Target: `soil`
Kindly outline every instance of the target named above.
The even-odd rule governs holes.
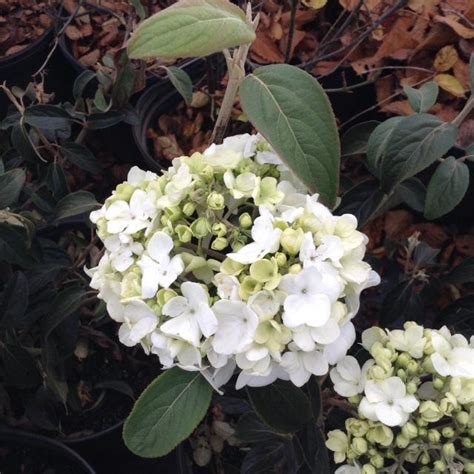
[[[52,27],[54,20],[55,7],[58,3],[57,0],[45,0],[41,1],[33,0],[0,0],[0,58],[7,57],[18,53],[33,43],[44,35],[48,29]]]

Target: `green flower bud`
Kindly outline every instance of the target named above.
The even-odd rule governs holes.
[[[410,442],[410,439],[406,437],[402,434],[398,434],[395,440],[396,446],[402,449],[406,448]]]
[[[363,398],[362,395],[355,395],[348,398],[349,402],[354,405],[358,405],[362,399]]]
[[[191,202],[188,202],[183,206],[182,211],[187,217],[189,217],[195,213],[196,208],[195,204]]]
[[[390,363],[386,358],[385,360],[381,360],[377,361],[376,365],[369,368],[368,373],[369,378],[377,380],[381,380],[391,376],[393,373],[393,368]]]
[[[407,422],[402,428],[402,434],[408,439],[412,439],[418,436],[418,430],[417,426],[413,423],[411,422]]]
[[[434,377],[433,380],[433,386],[436,390],[441,391],[444,387],[444,385],[445,383],[443,379],[439,377]]]
[[[289,255],[294,256],[298,255],[304,236],[304,231],[300,228],[296,229],[288,228],[282,232],[280,243],[283,248]]]
[[[187,226],[182,224],[180,224],[175,227],[175,232],[178,236],[178,240],[182,243],[186,243],[190,242],[193,236],[193,234],[190,227]]]
[[[218,222],[213,224],[211,230],[212,234],[218,237],[224,237],[227,233],[227,229],[226,225],[220,222]]]
[[[426,465],[430,463],[431,459],[428,453],[427,452],[423,452],[419,459],[419,462],[420,460],[421,464]]]
[[[442,447],[442,452],[448,461],[452,461],[456,452],[456,451],[455,447],[453,443],[445,443]]]
[[[355,452],[357,456],[360,456],[366,453],[368,448],[367,442],[364,438],[358,437],[354,437],[351,443],[351,447],[354,452]]]
[[[453,428],[451,427],[443,427],[441,431],[443,437],[448,439],[451,438],[455,436],[455,432]]]
[[[449,392],[447,392],[444,398],[440,400],[439,405],[440,409],[443,413],[445,415],[451,415],[454,410],[458,407],[458,403],[454,395]]]
[[[474,445],[473,440],[472,442],[470,438],[463,438],[462,441],[463,448],[464,447],[468,449],[471,449]]]
[[[361,474],[376,474],[376,469],[370,464],[364,464],[362,467]]]
[[[225,199],[223,195],[214,191],[208,195],[207,201],[206,201],[209,208],[213,210],[220,210],[224,208],[225,206]]]
[[[397,371],[397,375],[402,381],[406,382],[407,378],[407,374],[405,370],[401,369],[398,369]]]
[[[128,202],[136,189],[133,185],[126,183],[122,183],[117,186],[117,187],[115,191],[112,196],[114,200],[123,200]]]
[[[379,454],[373,455],[375,456],[370,457],[370,462],[376,469],[380,469],[384,467],[384,458]]]
[[[370,427],[367,433],[366,437],[369,442],[373,443],[377,443],[383,446],[387,447],[391,445],[393,441],[394,436],[392,430],[388,427],[382,424],[375,424]]]
[[[406,389],[408,394],[414,394],[416,393],[418,389],[418,385],[412,381],[411,381],[406,384]]]
[[[459,411],[455,416],[456,421],[463,427],[468,425],[470,418],[469,413],[468,413],[465,411]]]
[[[474,462],[468,462],[464,464],[464,469],[467,474],[473,474],[474,472]]]
[[[273,205],[278,204],[282,200],[284,196],[283,192],[277,190],[277,185],[278,183],[276,179],[272,177],[264,177],[261,181],[256,194],[254,194],[254,201],[257,206],[264,205]]]
[[[406,368],[411,361],[413,361],[412,357],[408,354],[408,353],[404,352],[400,354],[397,359],[397,363],[400,367],[405,368]]]
[[[291,265],[288,269],[288,273],[293,274],[297,274],[302,271],[302,267],[301,265],[296,263],[296,264]]]
[[[444,461],[440,460],[436,460],[433,465],[435,472],[443,473],[446,472],[447,468],[447,467]]]
[[[384,346],[380,341],[376,341],[372,346],[370,350],[370,352],[375,359],[378,364],[380,360],[384,360],[390,362],[390,360],[393,354],[392,350]]]
[[[287,255],[281,252],[277,252],[275,255],[275,258],[279,267],[281,267],[285,266],[287,262]]]
[[[251,227],[253,223],[253,221],[251,216],[249,213],[245,213],[239,216],[239,222],[240,226],[244,229],[247,229]]]
[[[430,374],[432,374],[436,373],[436,372],[431,361],[431,358],[425,358],[422,364],[422,367],[424,371]]]
[[[164,214],[160,217],[160,221],[163,226],[167,226],[170,221],[169,216],[168,216],[165,214]]]
[[[199,176],[203,178],[206,181],[211,181],[214,176],[214,170],[212,166],[211,165],[207,165],[203,167],[199,173]]]
[[[423,401],[420,405],[419,409],[419,413],[422,419],[423,420],[429,423],[435,422],[439,420],[443,417],[443,414],[436,403],[430,400],[426,401]]]
[[[196,238],[201,238],[205,237],[211,232],[211,228],[209,222],[206,218],[202,217],[200,217],[191,224],[191,230],[193,234]]]
[[[175,222],[181,218],[182,217],[182,213],[180,208],[178,207],[169,207],[171,208],[166,208],[164,212],[168,217],[170,222]]]
[[[223,237],[218,237],[214,239],[214,240],[211,244],[211,249],[218,251],[221,251],[228,247],[229,243],[227,239]]]
[[[441,437],[441,435],[438,430],[434,429],[430,429],[427,434],[428,436],[429,441],[433,443],[437,443],[440,441]]]
[[[354,436],[359,437],[364,437],[367,432],[369,428],[368,422],[354,418],[350,418],[345,421],[345,426],[347,431]]]
[[[428,432],[429,431],[425,428],[423,427],[419,427],[421,428],[418,428],[418,435],[422,437],[423,437],[427,436]]]
[[[222,263],[220,269],[220,271],[228,275],[237,276],[241,273],[245,266],[244,265],[229,258],[226,258]]]
[[[122,277],[121,292],[121,296],[123,300],[136,299],[137,297],[141,297],[142,290],[141,289],[141,276],[137,268],[132,270],[133,271],[129,271]]]
[[[414,375],[418,373],[420,367],[417,361],[411,360],[413,361],[410,361],[406,369],[407,373],[410,375]]]
[[[174,290],[170,289],[166,289],[162,288],[157,293],[156,299],[157,303],[161,309],[168,301],[177,296],[177,294]]]

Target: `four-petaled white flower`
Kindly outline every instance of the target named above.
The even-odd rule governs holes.
[[[351,356],[345,356],[330,372],[330,377],[334,385],[335,391],[340,395],[346,397],[351,397],[363,392],[365,387],[367,371],[374,363],[373,359],[367,360],[361,368],[355,358]]]
[[[284,304],[284,309],[283,320],[286,326],[294,328],[304,324],[313,327],[320,327],[327,323],[330,317],[331,311],[331,304],[337,300],[341,294],[342,288],[340,283],[333,275],[327,274],[321,274],[314,266],[303,270],[299,273],[295,275],[290,274],[283,276],[278,288],[287,294]]]
[[[398,377],[390,377],[378,381],[371,380],[367,381],[365,388],[365,396],[361,401],[359,407],[359,413],[368,419],[374,421],[379,421],[384,424],[391,427],[396,426],[402,426],[409,420],[409,414],[415,411],[419,407],[419,402],[414,395],[407,395],[405,383]]]
[[[300,250],[299,256],[304,268],[313,266],[321,268],[321,263],[328,260],[337,268],[341,267],[340,260],[343,257],[344,251],[341,240],[339,237],[331,235],[323,236],[320,245],[316,247],[312,234],[309,232],[306,232]]]
[[[426,343],[426,339],[423,335],[424,331],[423,327],[418,325],[408,326],[407,330],[394,330],[390,331],[389,336],[390,341],[394,348],[400,351],[408,352],[412,357],[417,359],[422,357],[424,348]]]
[[[131,347],[137,344],[146,336],[152,333],[158,325],[158,318],[150,307],[142,301],[139,300],[131,302],[125,306],[122,307],[121,315],[116,314],[116,319],[123,322],[119,329],[118,335],[121,342],[125,345]]]
[[[110,259],[112,267],[119,272],[123,272],[129,268],[135,261],[134,255],[139,256],[143,253],[143,245],[139,242],[134,241],[130,235],[125,234],[114,234],[104,240],[104,245],[110,253]]]
[[[269,213],[265,213],[255,220],[251,233],[253,242],[244,246],[237,252],[228,254],[227,257],[237,262],[244,264],[250,264],[262,259],[266,255],[269,253],[275,253],[279,247],[282,230],[273,226],[273,218]]]
[[[168,301],[163,307],[163,314],[172,318],[161,324],[161,331],[165,334],[175,336],[195,346],[199,346],[202,335],[209,337],[216,332],[218,325],[216,317],[214,313],[209,306],[209,299],[207,294],[201,285],[191,282],[184,282],[181,286],[181,292],[183,296],[177,296]]]
[[[163,232],[157,232],[152,236],[147,245],[146,252],[137,263],[142,271],[142,298],[154,298],[159,287],[168,288],[184,270],[184,264],[180,255],[170,258],[169,254],[173,248],[173,239]]]
[[[223,299],[234,300],[240,300],[239,292],[240,284],[239,280],[235,276],[227,275],[223,273],[217,273],[214,278],[214,283],[217,288],[217,293],[219,297]]]
[[[111,203],[107,208],[105,212],[105,217],[107,221],[107,232],[111,234],[123,233],[132,235],[146,228],[157,213],[156,200],[156,193],[153,191],[148,192],[138,189],[133,192],[129,203],[122,200],[118,200]]]
[[[213,337],[212,346],[215,351],[220,354],[234,354],[241,351],[244,347],[252,342],[258,323],[258,317],[243,301],[221,300],[215,303],[212,309],[217,317],[217,329]]]

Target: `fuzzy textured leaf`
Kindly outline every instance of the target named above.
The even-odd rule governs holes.
[[[241,85],[240,94],[241,103],[244,111],[254,125],[266,138],[287,165],[312,192],[318,192],[325,203],[331,207],[335,204],[338,187],[340,159],[340,146],[335,118],[327,96],[320,84],[309,74],[293,66],[282,64],[260,67],[245,78]]]
[[[439,87],[437,83],[433,81],[430,81],[421,86],[418,90],[410,86],[404,86],[404,91],[408,99],[411,106],[415,112],[420,113],[424,113],[431,109],[436,102],[438,95],[439,91]]]
[[[193,86],[192,81],[190,77],[184,70],[174,66],[171,66],[163,68],[167,71],[167,75],[173,85],[183,98],[185,100],[186,104],[190,105],[192,101],[193,91]]]
[[[449,157],[438,166],[429,183],[427,189],[426,201],[424,214],[427,219],[435,219],[447,213],[456,207],[460,203],[468,188],[469,184],[469,170],[466,164],[457,160],[453,157]]]
[[[204,56],[244,44],[251,43],[255,38],[255,33],[252,26],[247,23],[243,10],[226,0],[181,0],[171,6],[157,13],[143,22],[131,37],[128,46],[129,58],[140,59],[155,57],[170,59]]]
[[[5,208],[15,202],[16,202],[23,187],[26,177],[25,172],[21,169],[13,169],[9,171],[4,174],[0,175],[0,209]]]
[[[379,124],[381,122],[375,121],[367,121],[355,125],[348,129],[343,135],[341,139],[341,151],[342,157],[345,157],[363,154],[367,153],[368,140],[374,130]]]
[[[56,207],[56,215],[58,220],[79,215],[89,211],[98,206],[98,204],[93,194],[86,191],[77,191],[69,194],[59,201]]]
[[[123,436],[126,445],[134,453],[142,457],[150,458],[164,456],[190,435],[205,415],[210,403],[212,394],[212,388],[199,372],[184,371],[176,367],[168,370],[154,380],[145,390],[137,401],[124,426]]]

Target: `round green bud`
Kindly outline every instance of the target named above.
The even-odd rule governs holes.
[[[180,224],[175,227],[175,231],[177,235],[178,239],[181,243],[186,243],[190,242],[193,236],[193,234],[190,227],[187,226],[182,224]]]
[[[425,427],[421,427],[419,428],[418,429],[418,435],[422,437],[423,437],[427,436],[428,432],[428,431]]]
[[[227,228],[225,224],[221,222],[218,222],[213,224],[211,230],[212,234],[218,237],[224,237],[227,233]]]
[[[453,428],[451,427],[443,427],[441,431],[443,437],[448,439],[451,438],[455,436],[455,432]]]
[[[170,221],[169,216],[168,216],[165,214],[164,214],[160,217],[160,221],[163,226],[167,226]]]
[[[432,374],[436,373],[436,370],[435,370],[430,358],[428,357],[429,358],[425,358],[422,364],[422,369],[426,372],[430,374]]]
[[[440,409],[443,413],[444,414],[449,416],[450,415],[458,408],[458,403],[456,398],[450,392],[446,392],[445,396],[439,403]]]
[[[195,238],[201,238],[205,237],[211,232],[211,228],[209,222],[206,218],[202,217],[201,217],[197,219],[191,224],[191,230]]]
[[[227,239],[223,237],[216,237],[211,244],[211,249],[218,251],[221,251],[228,247],[229,243]]]
[[[209,209],[216,210],[220,210],[224,208],[225,206],[225,199],[223,195],[219,193],[212,191],[208,196],[206,201],[209,208]]]
[[[411,381],[406,384],[406,389],[408,394],[414,394],[416,393],[418,389],[418,385],[412,381]]]
[[[355,395],[348,398],[349,402],[354,405],[358,405],[362,399],[362,396],[360,395]]]
[[[418,373],[419,369],[420,368],[418,363],[415,361],[413,360],[409,362],[407,366],[406,371],[409,375],[414,375]]]
[[[278,273],[278,266],[275,260],[271,261],[267,259],[263,259],[258,261],[251,264],[249,270],[250,276],[259,282],[264,283],[273,279]]]
[[[178,207],[171,207],[165,209],[165,213],[168,217],[170,222],[175,222],[181,218],[182,217],[182,213],[180,208]]]
[[[429,464],[431,460],[430,456],[427,452],[423,452],[419,459],[419,460],[421,463],[421,464],[425,465]]]
[[[408,354],[408,353],[404,352],[400,354],[397,359],[397,363],[400,367],[405,368],[406,368],[411,361],[413,361],[412,357]]]
[[[367,442],[364,438],[358,437],[354,437],[351,443],[351,447],[354,452],[355,452],[357,456],[361,456],[366,453],[368,448]]]
[[[445,383],[443,379],[439,377],[434,377],[433,380],[433,387],[437,390],[439,391],[443,389]]]
[[[288,270],[289,273],[292,274],[297,274],[301,272],[302,268],[303,267],[299,264],[298,263],[291,265]]]
[[[445,462],[441,460],[438,460],[434,462],[433,467],[436,473],[437,472],[442,473],[446,472],[447,468],[446,464]]]
[[[430,429],[427,434],[429,441],[433,443],[437,443],[440,441],[441,437],[441,435],[438,430],[434,429]]]
[[[367,432],[369,428],[369,425],[367,421],[356,419],[358,418],[348,418],[345,422],[346,431],[354,436],[359,437],[364,437]]]
[[[193,215],[196,209],[196,208],[195,204],[191,202],[188,202],[183,206],[182,211],[187,217],[189,217]]]
[[[239,216],[239,222],[240,226],[244,229],[247,229],[251,227],[253,223],[253,221],[251,216],[249,213],[245,213]]]
[[[473,474],[474,472],[474,462],[468,462],[464,464],[464,469],[467,474]]]
[[[411,439],[416,437],[417,435],[418,437],[418,430],[417,426],[413,423],[411,422],[407,422],[402,428],[402,433],[407,439]]]
[[[300,228],[296,229],[288,228],[283,231],[281,236],[280,243],[283,248],[288,254],[292,256],[296,256],[299,252],[304,236],[304,230]]]
[[[469,438],[465,437],[466,438],[462,438],[462,444],[464,448],[470,449],[474,447],[474,445],[473,441]]]
[[[117,187],[115,191],[112,196],[114,200],[123,200],[128,202],[136,189],[133,185],[126,183],[122,183],[117,186]]]
[[[436,403],[430,400],[424,401],[420,404],[419,411],[422,420],[430,423],[438,421],[443,417],[443,414]]]
[[[398,369],[397,371],[397,375],[402,381],[406,382],[407,378],[407,374],[405,370],[403,369]]]
[[[361,474],[376,474],[376,470],[375,467],[370,464],[364,464],[362,467]]]
[[[453,458],[456,453],[456,451],[455,447],[453,443],[445,443],[442,447],[442,452],[447,459],[447,460],[452,461]]]
[[[379,454],[373,455],[375,456],[370,457],[370,462],[376,469],[380,469],[384,467],[384,458]]]
[[[282,267],[286,265],[287,263],[287,255],[281,252],[277,252],[275,255],[275,258],[279,267]]]
[[[410,442],[410,439],[406,437],[402,434],[398,434],[395,440],[395,442],[396,446],[402,449],[406,448]]]
[[[430,468],[426,466],[424,466],[418,469],[417,474],[432,474]]]

